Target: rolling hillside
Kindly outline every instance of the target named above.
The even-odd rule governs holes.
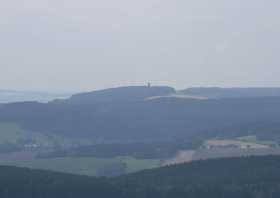
[[[138,141],[142,142],[153,141],[173,141],[177,139],[184,139],[189,140],[198,139],[205,139],[215,137],[238,137],[242,136],[255,135],[262,139],[280,139],[279,129],[280,129],[279,119],[280,115],[280,97],[267,97],[263,98],[223,99],[198,100],[194,99],[170,98],[163,98],[152,100],[146,100],[106,102],[98,104],[89,104],[73,105],[66,103],[50,103],[46,104],[31,102],[9,104],[0,107],[0,123],[13,123],[24,130],[45,134],[53,134],[61,136],[85,138],[93,139],[98,142],[127,142]]]

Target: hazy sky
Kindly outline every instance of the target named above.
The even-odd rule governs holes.
[[[161,85],[165,84],[179,88],[193,86],[280,86],[280,21],[280,0],[108,0],[2,0],[0,4],[0,89],[71,91],[90,90],[123,85],[146,84],[149,80],[152,84]]]

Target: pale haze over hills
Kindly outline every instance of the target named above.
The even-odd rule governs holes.
[[[47,102],[51,101],[55,99],[63,99],[68,97],[72,94],[68,93],[57,93],[39,92],[23,91],[5,90],[0,90],[0,103],[10,103],[17,102],[30,101]]]
[[[62,91],[80,92],[120,86],[145,84],[149,81],[155,85],[168,85],[181,89],[194,86],[252,87],[259,86],[280,86],[279,75],[280,71],[278,54],[279,50],[279,1],[268,1],[263,0],[249,1],[237,0],[233,1],[215,0],[191,1],[176,0],[172,1],[164,0],[145,0],[141,1],[131,0],[79,1],[69,0],[53,0],[45,1],[27,0],[23,1],[11,0],[2,4],[0,10],[0,27],[1,33],[0,44],[0,88],[16,90]]]

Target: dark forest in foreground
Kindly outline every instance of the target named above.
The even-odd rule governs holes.
[[[129,175],[108,179],[83,176],[78,176],[44,171],[10,167],[0,167],[0,197],[3,198],[68,198],[81,197],[85,198],[90,197],[108,198],[112,197],[117,198],[181,198],[185,197],[194,198],[261,198],[275,198],[280,196],[280,157],[272,156],[260,157],[237,158],[200,161],[187,164],[178,165],[149,170]]]

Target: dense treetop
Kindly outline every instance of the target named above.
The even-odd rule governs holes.
[[[0,197],[6,198],[26,198],[39,197],[43,198],[52,197],[57,198],[86,197],[93,197],[106,198],[110,197],[123,198],[150,198],[154,197],[163,198],[181,198],[185,197],[196,198],[201,198],[205,197],[212,198],[275,198],[280,196],[280,157],[274,156],[268,156],[264,157],[259,157],[237,158],[200,161],[187,164],[178,165],[149,170],[129,175],[109,179],[70,175],[51,172],[10,167],[0,167]]]

